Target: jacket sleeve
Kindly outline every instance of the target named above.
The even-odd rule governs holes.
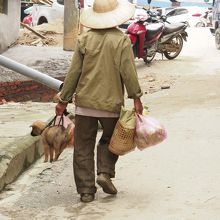
[[[65,78],[63,86],[61,91],[60,98],[60,102],[64,103],[68,103],[72,98],[73,94],[74,94],[79,80],[82,70],[83,59],[83,55],[81,51],[80,50],[80,44],[78,39],[76,46],[76,47],[72,60],[70,68]]]
[[[121,56],[120,69],[120,73],[123,81],[125,85],[128,96],[128,98],[137,98],[142,96],[143,94],[140,87],[138,80],[136,68],[135,66],[133,53],[130,40],[129,38],[125,37],[125,39],[123,43]]]

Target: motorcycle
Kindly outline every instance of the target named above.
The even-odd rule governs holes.
[[[211,11],[206,11],[205,14],[204,14],[200,16],[200,21],[194,26],[199,27],[211,27],[212,25],[212,11],[210,10]]]
[[[166,22],[166,16],[160,16],[150,11],[147,11],[148,16],[139,16],[134,22],[129,25],[127,29],[127,33],[132,43],[133,47],[134,56],[140,59],[141,57],[145,63],[149,63],[155,58],[156,53],[160,53],[170,60],[176,58],[180,53],[182,49],[183,45],[183,40],[187,40],[188,35],[186,31],[187,25],[186,23],[172,23]]]

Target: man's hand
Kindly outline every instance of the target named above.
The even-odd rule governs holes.
[[[134,98],[134,104],[135,112],[138,114],[142,114],[143,112],[143,108],[140,98],[136,98],[135,100]]]
[[[65,110],[67,106],[67,103],[62,103],[60,102],[56,105],[55,110],[57,116],[58,116],[62,115]]]

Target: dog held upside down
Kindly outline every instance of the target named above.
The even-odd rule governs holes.
[[[50,162],[58,160],[58,159],[60,155],[66,147],[71,146],[73,146],[73,136],[74,124],[72,123],[68,124],[67,128],[66,128],[62,125],[58,125],[48,126],[48,128],[46,123],[38,120],[33,123],[30,127],[32,127],[31,135],[33,136],[37,136],[41,135],[42,139],[42,143],[43,145],[45,158],[44,162],[48,162],[48,157],[50,157]]]

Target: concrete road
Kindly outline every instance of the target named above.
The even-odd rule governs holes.
[[[220,67],[219,57],[220,52],[215,49],[214,40],[207,28],[189,30],[189,37],[180,56],[175,60],[162,60],[159,55],[149,68],[141,61],[136,61],[140,81],[143,89],[146,93],[143,97],[143,102],[149,106],[152,115],[165,125],[168,133],[168,139],[161,144],[142,151],[137,150],[121,157],[116,168],[117,175],[114,182],[119,191],[116,197],[105,195],[99,187],[95,201],[89,204],[81,203],[75,189],[72,171],[72,149],[66,150],[61,156],[60,160],[54,164],[42,163],[42,158],[28,170],[13,184],[9,185],[5,191],[0,194],[0,219],[6,220],[10,219],[23,220],[35,219],[48,220],[64,219],[85,220],[89,219],[99,220],[122,219],[153,220],[220,220],[220,212],[219,208],[220,200],[220,170],[219,166],[220,142]],[[157,83],[167,83],[171,84],[171,89],[151,93],[148,87],[148,76],[155,78]],[[125,105],[129,106],[132,102],[128,101]]]

